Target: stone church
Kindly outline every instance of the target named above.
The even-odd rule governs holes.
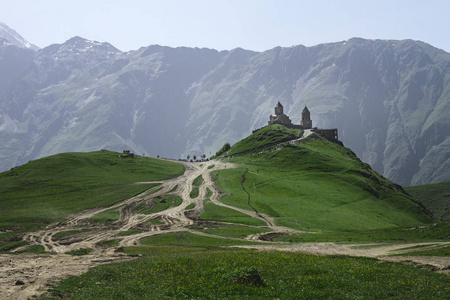
[[[274,108],[276,113],[269,117],[268,125],[279,124],[289,128],[298,129],[309,129],[320,134],[326,138],[332,141],[338,141],[338,129],[320,129],[312,127],[312,122],[310,112],[306,106],[303,108],[302,115],[300,125],[293,124],[289,117],[284,113],[282,104],[279,101]],[[259,129],[252,131],[255,132],[259,130]]]
[[[270,115],[268,123],[268,125],[277,124],[283,125],[289,128],[302,129],[312,129],[312,121],[310,116],[310,112],[306,106],[305,107],[302,112],[302,116],[300,125],[298,125],[292,124],[292,122],[288,116],[284,114],[282,105],[279,101],[275,107],[275,113],[274,115]]]

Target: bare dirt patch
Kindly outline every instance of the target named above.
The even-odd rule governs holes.
[[[63,254],[36,255],[32,254],[10,255],[0,255],[0,284],[1,288],[0,299],[27,299],[35,295],[45,293],[50,286],[57,281],[72,275],[80,275],[92,267],[99,265],[117,261],[129,260],[131,257],[114,255],[102,255],[100,252],[95,254],[82,256],[74,256]],[[17,284],[18,282],[23,284]]]

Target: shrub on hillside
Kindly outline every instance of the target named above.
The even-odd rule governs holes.
[[[253,266],[249,267],[242,268],[224,275],[224,279],[225,279],[234,283],[244,284],[245,285],[261,286],[265,285],[256,267]]]
[[[215,157],[217,157],[223,154],[231,148],[231,145],[229,143],[225,143],[223,147],[218,151],[216,152]]]

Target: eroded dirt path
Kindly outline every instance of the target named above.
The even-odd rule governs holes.
[[[52,254],[40,255],[27,254],[11,255],[0,255],[0,299],[23,299],[44,293],[52,283],[63,278],[84,273],[91,267],[110,262],[127,260],[132,258],[121,255],[116,250],[124,246],[138,245],[141,239],[158,234],[173,232],[185,231],[203,211],[203,201],[207,194],[207,187],[216,193],[218,197],[210,172],[216,170],[234,166],[220,162],[213,162],[191,163],[183,162],[186,170],[182,176],[169,180],[150,183],[159,183],[160,185],[136,196],[109,207],[93,209],[68,217],[65,221],[47,226],[44,230],[29,233],[24,236],[24,240],[28,241],[30,245],[41,245]],[[147,214],[136,213],[133,209],[140,204],[149,203],[153,200],[158,201],[168,195],[176,195],[182,198],[182,204],[159,212]],[[98,225],[94,226],[89,222],[89,218],[112,209],[120,209],[120,216],[117,221],[105,226]],[[202,176],[204,180],[199,189],[199,197],[191,198],[190,194],[193,188],[193,182],[198,176]],[[88,255],[74,256],[64,253],[81,248],[89,248],[94,250]],[[118,240],[120,245],[114,247],[103,247],[98,245],[99,241]],[[140,233],[131,235],[120,235],[129,230],[140,230]],[[65,237],[54,236],[68,231],[72,234]],[[14,250],[19,252],[28,246]],[[185,209],[193,203],[193,208]]]
[[[169,180],[158,182],[160,185],[136,196],[109,207],[93,209],[68,217],[65,221],[47,226],[44,230],[28,233],[23,237],[32,245],[41,245],[52,254],[38,255],[30,254],[0,255],[0,299],[26,299],[34,295],[41,295],[55,282],[72,275],[80,275],[92,267],[111,262],[133,259],[120,253],[121,247],[139,245],[141,239],[158,234],[189,231],[190,227],[204,211],[203,201],[207,198],[208,188],[212,193],[210,199],[214,204],[233,209],[254,218],[262,219],[271,230],[270,234],[281,234],[295,230],[275,225],[273,218],[250,209],[248,210],[227,205],[220,201],[221,192],[214,184],[211,171],[235,167],[231,164],[217,161],[199,163],[183,163],[187,171],[182,176]],[[296,251],[317,254],[340,254],[356,256],[382,257],[398,249],[413,245],[368,246],[354,245],[339,245],[331,243],[313,243],[290,245],[284,243],[268,245],[261,240],[261,245],[243,247],[264,250]],[[181,204],[159,212],[144,214],[133,209],[142,204],[152,205],[154,201],[161,201],[168,195],[176,195],[182,198]],[[92,225],[89,218],[112,209],[120,210],[119,220],[107,225]],[[407,258],[408,259],[441,267],[450,265],[450,258],[422,259]],[[198,196],[191,198],[194,180],[201,175],[204,182],[200,185]],[[82,256],[73,256],[64,253],[81,248],[90,248],[93,252]],[[99,242],[117,240],[119,245],[104,248]],[[246,237],[251,240],[260,240],[262,234]],[[61,237],[62,232],[72,232],[69,236]],[[211,235],[198,231],[191,231],[196,234]],[[126,235],[128,230],[134,230],[133,235]],[[402,260],[397,257],[393,258],[389,257],[388,260]],[[24,250],[19,247],[16,251]]]
[[[76,256],[57,254],[36,255],[34,254],[22,254],[17,256],[9,255],[0,255],[0,299],[27,299],[35,295],[43,293],[55,282],[63,278],[74,275],[80,275],[86,272],[89,268],[103,264],[119,261],[129,260],[130,258],[123,256],[102,255],[96,253],[91,255]]]

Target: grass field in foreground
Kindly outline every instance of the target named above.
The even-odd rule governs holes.
[[[275,252],[262,252],[243,250],[215,250],[200,248],[172,247],[134,247],[124,249],[129,254],[144,254],[143,258],[123,263],[99,266],[78,277],[71,277],[60,282],[50,290],[54,296],[75,299],[386,299],[450,299],[450,277],[420,269],[416,267],[395,263],[383,262],[373,259],[338,256],[319,256],[297,253]]]
[[[33,161],[0,174],[0,231],[9,231],[0,235],[0,246],[6,241],[13,239],[18,233],[41,228],[52,222],[62,220],[65,216],[91,208],[108,206],[138,194],[156,185],[154,184],[135,184],[141,182],[161,180],[178,176],[184,173],[184,168],[182,164],[169,162],[146,157],[124,158],[119,158],[119,153],[107,151],[98,151],[87,153],[63,153]]]

